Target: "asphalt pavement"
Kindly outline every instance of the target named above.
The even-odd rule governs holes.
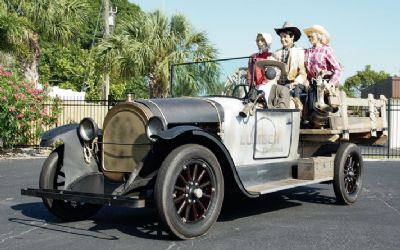
[[[332,185],[323,184],[301,187],[265,195],[257,199],[233,199],[228,206],[224,206],[218,221],[206,236],[193,240],[182,241],[174,239],[164,232],[158,224],[157,215],[153,209],[135,209],[119,207],[105,207],[92,219],[78,222],[62,223],[48,212],[39,198],[20,196],[20,189],[26,187],[37,187],[40,170],[44,159],[20,159],[10,160],[0,159],[0,249],[139,249],[319,249],[400,249],[400,161],[365,161],[364,188],[360,200],[350,207],[336,204]]]

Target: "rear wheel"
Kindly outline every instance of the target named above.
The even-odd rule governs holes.
[[[43,202],[45,206],[51,213],[60,218],[66,221],[84,220],[94,215],[102,206],[97,204],[90,204],[70,201],[58,200],[43,198]],[[61,190],[65,189],[65,174],[63,170],[62,157],[62,150],[54,150],[45,161],[43,165],[42,170],[40,174],[39,185],[40,189],[54,189]]]
[[[220,212],[224,194],[224,183],[221,169],[217,159],[210,150],[202,146],[194,144],[187,144],[179,147],[172,151],[166,158],[162,164],[157,177],[155,191],[155,201],[161,220],[170,232],[181,239],[188,239],[197,237],[205,234],[215,222]]]
[[[336,154],[334,162],[334,191],[337,199],[339,203],[346,204],[351,204],[355,202],[358,198],[361,192],[362,186],[362,182],[363,160],[358,148],[355,144],[349,143],[345,143],[340,146]]]

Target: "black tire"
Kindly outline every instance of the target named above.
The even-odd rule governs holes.
[[[102,206],[98,204],[90,204],[77,202],[73,202],[61,200],[57,200],[42,198],[44,204],[47,209],[53,214],[57,217],[65,221],[72,221],[83,220],[89,218],[95,214]],[[65,182],[65,175],[63,171],[63,167],[62,160],[63,156],[62,154],[62,150],[54,150],[48,157],[45,161],[42,167],[41,174],[40,172],[39,187],[41,189],[54,189],[63,190]]]
[[[362,156],[358,148],[355,144],[349,143],[343,143],[339,148],[336,154],[334,162],[334,190],[336,198],[339,203],[349,205],[355,202],[359,197],[361,193],[362,189],[362,183],[363,161]]]
[[[187,144],[174,149],[166,158],[163,162],[157,176],[155,190],[155,202],[161,221],[169,232],[181,239],[191,239],[206,234],[216,220],[219,215],[224,197],[224,182],[222,172],[218,161],[214,154],[208,149],[200,145],[194,144]]]

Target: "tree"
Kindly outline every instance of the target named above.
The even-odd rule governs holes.
[[[361,90],[369,86],[378,82],[386,79],[390,77],[390,74],[381,70],[380,72],[376,71],[371,68],[371,65],[366,65],[364,69],[365,70],[359,71],[354,75],[346,79],[345,83],[344,84],[343,89],[346,93],[348,96],[355,97],[360,96]]]
[[[87,10],[87,5],[86,1],[76,0],[0,0],[0,38],[3,42],[0,46],[0,50],[13,53],[20,65],[22,74],[26,80],[33,82],[38,82],[38,71],[40,52],[40,39],[66,44],[70,40],[79,33],[79,29],[85,21]]]
[[[180,63],[188,61],[204,61],[216,58],[216,51],[209,43],[205,33],[194,31],[183,15],[178,14],[168,18],[159,11],[156,11],[148,14],[140,14],[127,21],[123,22],[116,35],[112,36],[107,40],[102,42],[97,49],[97,53],[104,63],[112,67],[111,71],[116,70],[122,75],[127,77],[132,76],[146,79],[150,89],[150,97],[163,97],[167,96],[169,88],[168,84],[169,70],[170,63]]]

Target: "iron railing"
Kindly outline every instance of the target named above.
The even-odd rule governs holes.
[[[101,100],[86,101],[80,100],[65,100],[60,103],[62,111],[56,123],[52,126],[42,127],[45,131],[54,127],[72,123],[79,123],[82,118],[86,117],[90,117],[96,121],[100,128],[102,127],[105,116],[110,108],[120,101],[112,101],[112,102]],[[384,158],[391,159],[400,158],[400,99],[389,99],[387,107],[388,127],[388,133],[389,135],[386,143],[382,146],[360,145],[361,153],[367,158],[377,158],[381,159]],[[30,146],[37,146],[39,142],[39,138],[35,138]],[[46,104],[49,105],[48,109],[51,110],[51,104]],[[41,126],[40,124],[36,124],[36,126]]]

